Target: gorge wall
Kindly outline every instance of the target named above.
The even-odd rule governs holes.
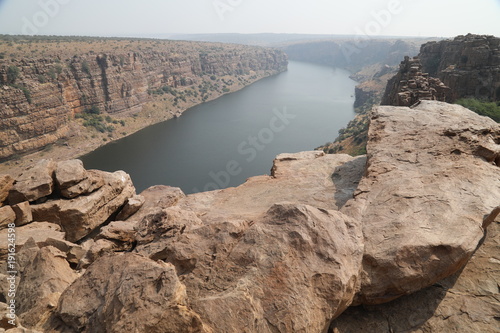
[[[472,97],[494,101],[500,100],[500,38],[492,36],[467,34],[466,36],[458,36],[452,40],[447,40],[436,42],[430,42],[421,46],[419,57],[422,63],[423,70],[431,76],[438,78],[446,85],[451,88],[453,95],[453,99],[458,99],[464,97]]]
[[[124,119],[139,112],[148,101],[166,99],[163,95],[169,92],[174,106],[162,110],[166,113],[178,114],[181,110],[176,106],[180,103],[196,104],[219,96],[263,77],[278,73],[287,69],[287,57],[282,51],[258,47],[209,43],[170,41],[105,39],[90,38],[81,40],[65,39],[46,40],[35,38],[15,41],[1,40],[0,48],[0,162],[16,155],[40,149],[68,135],[76,115],[92,108],[110,116],[117,116]],[[179,90],[185,91],[178,95]]]

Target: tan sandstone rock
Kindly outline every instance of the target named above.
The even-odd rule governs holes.
[[[483,219],[500,201],[500,184],[498,160],[499,153],[500,125],[488,118],[480,116],[460,106],[437,102],[424,101],[414,109],[400,107],[379,107],[373,112],[369,131],[368,154],[368,167],[353,200],[349,201],[341,211],[362,222],[365,241],[362,281],[358,301],[365,304],[380,304],[427,287],[461,269],[476,249],[484,233],[482,227]]]
[[[16,218],[15,222],[16,226],[20,226],[25,225],[32,222],[33,218],[30,205],[29,202],[26,201],[12,206],[12,208],[16,214]]]
[[[153,333],[206,332],[198,315],[189,308],[186,297],[185,287],[179,280],[173,265],[159,261],[155,262],[137,254],[126,253],[122,255],[113,255],[101,257],[78,279],[62,294],[56,313],[57,317],[64,323],[64,329],[59,328],[46,331],[61,331],[65,330],[83,332],[149,332]]]
[[[25,267],[19,283],[18,290],[16,298],[19,303],[18,315],[22,324],[27,327],[34,327],[38,325],[43,325],[43,321],[47,319],[51,311],[56,308],[60,295],[78,276],[70,267],[63,252],[51,246],[47,246],[40,249],[32,262]]]
[[[91,232],[106,221],[110,216],[121,208],[125,203],[127,199],[135,194],[135,189],[130,179],[129,175],[122,171],[118,171],[114,173],[101,172],[106,183],[100,189],[88,195],[69,200],[64,199],[49,201],[43,204],[36,205],[32,205],[33,218],[38,221],[49,221],[60,225],[66,233],[66,240],[73,242],[79,240]]]
[[[128,199],[125,205],[118,215],[117,214],[116,220],[125,220],[127,219],[138,211],[143,205],[145,201],[144,197],[140,195],[134,195]]]
[[[55,177],[58,187],[62,191],[79,183],[87,178],[86,171],[81,160],[75,160],[69,160],[58,162],[55,172]]]
[[[24,171],[19,177],[17,177],[14,185],[10,192],[8,201],[12,205],[29,200],[31,202],[51,194],[54,188],[53,176],[56,168],[56,163],[51,160],[40,160],[38,163]]]
[[[0,175],[0,207],[1,207],[3,203],[7,198],[9,194],[9,192],[13,185],[14,181],[14,179],[9,175]]]
[[[72,186],[65,188],[61,190],[61,195],[65,198],[71,199],[81,195],[85,195],[93,192],[104,186],[105,183],[103,175],[101,171],[93,170],[87,170],[86,173],[86,178]]]
[[[0,229],[2,229],[7,228],[8,224],[14,223],[16,219],[16,214],[12,208],[11,206],[3,206],[5,207],[0,207]]]
[[[394,301],[385,304],[374,306],[360,306],[350,308],[332,323],[331,333],[370,332],[384,333],[397,332],[413,332],[417,333],[432,332],[446,333],[461,332],[497,333],[499,329],[498,324],[498,315],[500,311],[499,291],[500,281],[500,221],[496,221],[488,229],[484,243],[475,253],[464,269],[432,286],[408,296],[404,296]]]
[[[153,259],[160,259],[174,264],[187,288],[190,303],[205,323],[215,332],[235,332],[244,327],[249,332],[321,332],[328,327],[330,320],[342,312],[350,303],[355,293],[362,255],[362,241],[360,224],[337,211],[329,211],[304,205],[276,204],[260,216],[253,219],[220,218],[219,222],[201,223],[192,213],[179,211],[177,207],[166,208],[163,216],[157,216],[153,219],[144,221],[139,230],[140,237],[136,251]]]
[[[34,222],[23,226],[15,228],[15,237],[16,251],[19,252],[27,241],[32,237],[36,243],[44,241],[48,238],[64,239],[65,234],[61,230],[60,226],[52,223],[44,222]],[[8,237],[9,229],[4,229],[0,231],[0,260],[4,260],[6,258],[8,247]]]

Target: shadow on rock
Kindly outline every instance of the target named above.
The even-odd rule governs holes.
[[[343,207],[347,201],[353,198],[353,195],[356,190],[361,179],[365,171],[367,158],[365,156],[361,156],[335,168],[335,170],[331,177],[335,185],[336,191],[334,195],[336,205],[339,209]]]

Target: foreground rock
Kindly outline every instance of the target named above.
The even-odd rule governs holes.
[[[52,332],[155,332],[159,333],[196,332],[206,332],[199,317],[188,307],[185,288],[180,282],[173,265],[168,263],[160,262],[155,262],[139,255],[127,254],[102,257],[89,268],[84,275],[69,287],[63,294],[57,309],[58,314],[61,321],[53,325]]]
[[[417,333],[432,332],[446,333],[459,332],[470,332],[495,333],[499,332],[498,321],[500,310],[499,292],[500,280],[500,219],[496,220],[489,228],[483,245],[475,252],[470,261],[464,269],[432,286],[389,303],[376,306],[360,306],[350,308],[332,323],[330,333],[373,332],[381,333],[402,332],[413,332]]]
[[[88,195],[69,200],[64,199],[56,200],[52,200],[42,204],[32,206],[33,218],[38,221],[48,221],[60,225],[66,233],[66,239],[73,242],[79,240],[91,232],[106,221],[112,214],[116,212],[124,205],[128,198],[132,197],[135,193],[135,189],[130,179],[129,175],[121,171],[112,173],[101,172],[104,180],[104,186],[92,193]]]
[[[355,195],[355,199],[347,203],[341,211],[362,222],[365,239],[365,249],[361,288],[357,302],[365,304],[377,304],[386,302],[429,286],[461,269],[474,252],[484,234],[482,226],[484,216],[490,213],[500,202],[499,155],[500,126],[492,120],[478,115],[460,106],[436,102],[423,101],[416,109],[389,107],[379,107],[373,113],[370,127],[368,147],[369,154],[368,167]]]
[[[9,204],[13,205],[21,202],[28,201],[32,202],[36,200],[52,194],[54,187],[54,174],[56,166],[55,162],[51,160],[42,160],[21,174],[16,180],[13,187],[10,191],[9,198]]]
[[[319,210],[310,206],[287,204],[276,204],[271,207],[268,212],[252,220],[237,220],[221,218],[220,222],[208,223],[186,213],[181,214],[173,208],[166,210],[164,216],[148,221],[141,230],[137,251],[157,260],[162,260],[173,263],[186,286],[192,307],[214,332],[235,332],[244,327],[250,332],[320,332],[327,328],[331,319],[339,314],[350,304],[355,292],[362,253],[362,241],[360,225],[348,217],[336,211]]]
[[[41,248],[32,261],[23,269],[23,273],[21,277],[17,295],[17,301],[20,306],[17,313],[23,323],[27,327],[33,327],[39,325],[41,321],[48,318],[48,314],[56,307],[61,294],[78,276],[70,267],[69,263],[66,260],[66,254],[51,246]]]
[[[376,332],[451,332],[464,328],[468,331],[495,332],[499,306],[498,297],[498,205],[500,201],[500,126],[461,107],[424,100],[417,108],[381,107],[373,112],[369,135],[368,156],[326,155],[319,151],[278,155],[270,175],[254,177],[239,187],[185,196],[180,190],[166,186],[152,187],[136,198],[128,176],[121,172],[112,174],[100,172],[105,185],[87,194],[70,199],[58,196],[60,186],[83,183],[82,175],[55,182],[54,194],[24,205],[32,210],[34,218],[47,218],[49,227],[63,228],[70,236],[33,234],[34,239],[19,240],[22,248],[18,258],[23,305],[19,314],[20,324],[44,332],[304,332]],[[28,235],[27,229],[40,227],[37,221],[16,229],[19,235]],[[483,247],[476,251],[488,225],[493,228]],[[473,261],[459,274],[475,251]],[[30,289],[37,295],[30,299]]]

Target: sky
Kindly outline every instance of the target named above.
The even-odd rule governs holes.
[[[391,36],[452,37],[458,35],[472,33],[500,36],[500,0],[307,0],[124,0],[0,0],[0,34],[111,36],[152,36],[162,34],[231,33],[286,33]]]

